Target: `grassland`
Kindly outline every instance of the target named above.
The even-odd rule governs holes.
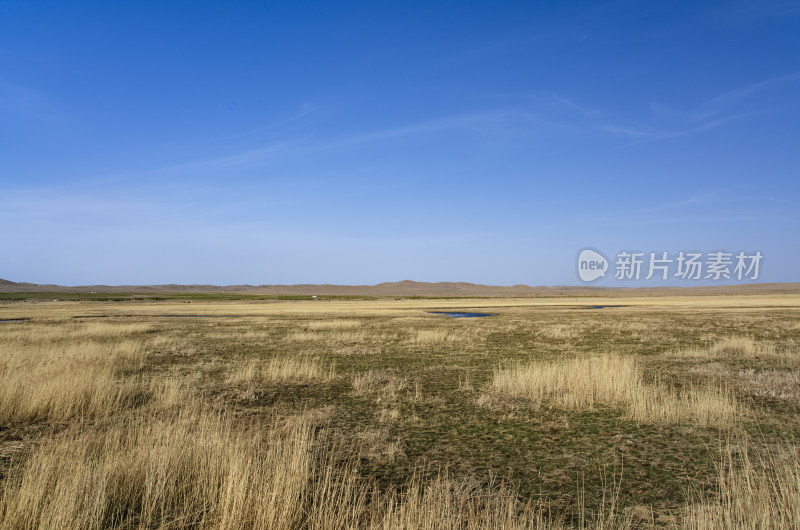
[[[800,295],[780,295],[601,298],[300,300],[254,299],[7,301],[0,304],[0,320],[27,319],[0,323],[0,528],[38,528],[800,528]],[[426,312],[450,309],[496,313],[488,318],[454,319]],[[587,309],[604,304],[623,307]]]

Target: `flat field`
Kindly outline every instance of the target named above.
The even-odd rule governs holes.
[[[0,528],[26,528],[800,528],[800,294],[496,299],[256,300],[9,302],[0,304]],[[430,311],[476,311],[496,314],[481,318],[450,318]]]

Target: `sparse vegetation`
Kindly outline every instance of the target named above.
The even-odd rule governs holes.
[[[800,526],[796,518],[800,421],[795,412],[800,405],[798,300],[789,296],[781,298],[654,299],[625,301],[629,307],[602,311],[564,308],[549,300],[470,302],[499,315],[490,319],[447,319],[424,311],[467,305],[457,300],[340,301],[249,304],[209,303],[187,309],[171,302],[0,304],[0,315],[31,319],[0,324],[0,527],[5,528],[645,528],[790,528]],[[207,315],[211,318],[159,318],[170,314]]]

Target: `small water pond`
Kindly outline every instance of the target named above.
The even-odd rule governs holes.
[[[434,311],[430,311],[427,313],[436,314],[442,314],[447,316],[451,318],[462,318],[483,317],[496,316],[496,314],[486,313],[464,312],[456,312]]]

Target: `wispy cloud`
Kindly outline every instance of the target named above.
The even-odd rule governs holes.
[[[249,164],[262,161],[280,152],[285,151],[291,147],[291,142],[282,142],[217,157],[203,158],[169,165],[153,169],[146,173],[153,174],[194,172],[222,169]]]
[[[651,118],[631,118],[628,112],[614,112],[584,104],[571,97],[547,92],[513,93],[486,93],[483,97],[517,101],[535,115],[540,123],[564,130],[597,131],[630,139],[628,146],[676,138],[714,129],[750,117],[774,111],[781,108],[775,104],[776,98],[765,96],[784,87],[790,86],[800,81],[800,71],[762,80],[721,93],[687,109],[673,108],[655,101],[650,106]]]
[[[640,138],[649,136],[652,133],[634,128],[610,124],[598,124],[595,128],[616,135],[620,135],[630,137],[636,137]]]
[[[326,148],[362,144],[396,138],[427,134],[450,130],[459,130],[482,134],[499,134],[525,131],[530,132],[530,128],[542,122],[535,114],[520,110],[502,110],[470,113],[423,121],[401,126],[384,128],[362,133],[358,133],[332,140],[325,145]]]
[[[284,154],[300,152],[306,144],[292,127],[301,125],[306,118],[317,111],[317,107],[309,102],[298,106],[297,110],[283,119],[252,129],[242,131],[238,133],[223,135],[213,138],[212,143],[216,145],[228,145],[227,154],[224,148],[217,146],[216,151],[225,153],[217,156],[202,155],[135,172],[124,172],[93,179],[96,183],[107,183],[171,175],[194,174],[258,164]],[[261,146],[253,139],[262,137]],[[244,148],[240,147],[245,143],[250,145]],[[273,139],[265,142],[263,138]]]
[[[739,104],[757,94],[762,92],[797,82],[800,78],[800,72],[796,72],[791,74],[770,78],[765,80],[737,88],[714,97],[696,107],[692,112],[691,121],[696,122],[707,120],[728,112],[735,105]]]
[[[256,164],[280,155],[301,154],[309,154],[318,151],[359,146],[382,141],[446,131],[460,130],[481,134],[511,134],[525,130],[537,123],[536,117],[529,113],[519,111],[498,111],[480,113],[457,115],[394,127],[389,127],[353,134],[311,139],[299,137],[262,146],[233,152],[217,157],[203,157],[155,168],[135,174],[138,176],[155,176],[163,174],[184,173],[195,173]],[[133,178],[129,175],[115,178]]]
[[[267,123],[261,126],[239,132],[221,137],[220,140],[231,140],[258,136],[284,134],[292,128],[301,125],[306,122],[309,117],[319,112],[319,106],[313,103],[306,102],[298,105],[296,109],[285,118],[272,122]]]
[[[513,105],[504,109],[470,112],[346,134],[330,135],[326,137],[292,134],[271,135],[285,139],[258,147],[232,151],[227,154],[215,157],[202,157],[167,165],[136,174],[136,176],[156,176],[164,174],[196,173],[256,164],[277,156],[308,155],[315,152],[368,146],[373,143],[441,133],[465,133],[495,137],[525,136],[539,133],[568,132],[584,129],[598,131],[611,135],[638,138],[648,134],[629,125],[618,123],[608,118],[607,113],[581,105],[563,96],[543,93],[539,94],[495,94],[491,98],[539,100],[537,104],[531,105],[529,101],[520,105]],[[281,125],[298,121],[314,112],[316,108],[303,106],[298,113],[269,128],[273,131]],[[131,175],[114,176],[105,180],[130,179]],[[566,112],[569,116],[558,116],[553,113],[554,106],[562,113]]]
[[[689,109],[676,109],[657,103],[651,105],[652,118],[647,123],[589,105],[561,94],[547,92],[482,94],[481,98],[494,101],[490,104],[481,103],[473,107],[498,107],[498,101],[504,101],[504,108],[462,113],[403,124],[338,135],[308,134],[308,122],[298,130],[286,131],[284,126],[301,122],[318,110],[311,104],[302,105],[292,115],[267,127],[274,140],[263,145],[238,150],[234,148],[225,154],[181,161],[131,175],[119,175],[105,180],[124,180],[139,177],[155,177],[168,174],[187,175],[258,164],[280,156],[305,156],[315,152],[364,147],[373,143],[425,135],[463,132],[494,137],[506,137],[558,132],[567,134],[593,132],[628,139],[627,147],[644,143],[667,140],[714,129],[738,120],[772,111],[776,107],[766,106],[758,95],[800,82],[800,71],[759,81],[718,94]]]
[[[648,142],[672,139],[714,129],[742,119],[771,112],[780,109],[771,100],[767,103],[766,98],[758,97],[762,94],[800,81],[800,71],[789,74],[770,78],[733,89],[713,97],[689,109],[684,110],[671,108],[659,103],[653,103],[650,108],[655,117],[666,123],[656,125],[645,137],[631,145]]]
[[[293,145],[289,142],[284,142],[238,151],[234,150],[228,154],[215,157],[200,157],[142,170],[117,172],[84,179],[85,183],[95,185],[108,185],[135,182],[140,182],[146,185],[152,182],[167,178],[171,181],[175,177],[179,183],[181,177],[189,177],[212,172],[258,164],[281,154],[293,151]]]
[[[484,97],[517,101],[528,110],[531,114],[536,116],[539,123],[556,130],[591,131],[606,133],[617,136],[640,137],[649,135],[648,131],[642,129],[627,120],[608,111],[592,107],[578,102],[574,99],[561,94],[546,92],[516,93],[488,93]]]
[[[662,212],[694,206],[708,205],[719,199],[720,193],[715,191],[709,192],[693,194],[683,200],[660,204],[644,208],[637,209],[632,212],[634,214],[646,214],[658,212]]]

